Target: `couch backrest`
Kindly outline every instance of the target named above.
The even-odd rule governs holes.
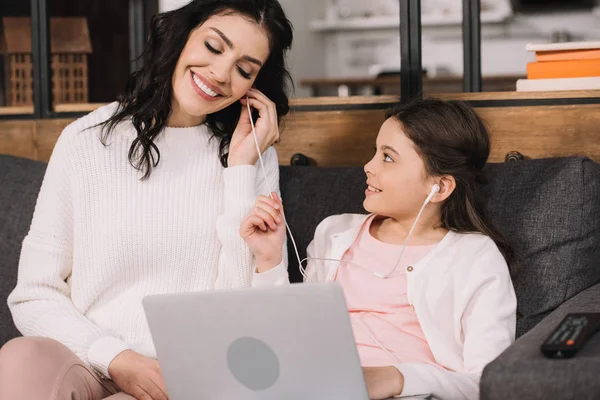
[[[517,328],[517,335],[525,333],[551,311],[567,300],[600,280],[600,164],[585,158],[554,158],[493,165],[488,167],[490,182],[483,189],[487,195],[486,208],[492,220],[506,234],[521,257],[521,269],[514,283],[518,301],[519,318]]]
[[[489,183],[481,187],[486,196],[486,209],[491,219],[507,236],[521,256],[520,274],[514,282],[518,300],[518,335],[523,334],[564,301],[600,280],[600,165],[588,159],[572,157],[521,161],[512,163],[488,165]],[[365,186],[365,177],[362,168],[281,167],[281,189],[288,222],[293,232],[302,258],[319,222],[330,215],[344,213],[361,213]],[[17,335],[5,299],[16,284],[18,260],[22,241],[28,230],[40,185],[45,171],[45,164],[23,159],[0,155],[0,257],[0,344]],[[288,240],[290,280],[297,282],[301,279],[293,249]]]
[[[485,207],[490,218],[508,238],[520,255],[520,271],[514,283],[518,299],[518,318],[517,335],[523,334],[564,301],[600,280],[600,165],[588,159],[572,157],[522,161],[487,165],[489,182],[481,187],[486,196]],[[281,167],[281,189],[287,217],[300,251],[301,258],[305,258],[305,249],[312,239],[316,225],[326,217],[333,214],[365,212],[362,207],[366,179],[362,167],[347,168]],[[290,276],[293,281],[301,281],[296,258],[288,239]]]
[[[16,284],[17,276],[17,266],[22,242],[29,229],[37,197],[46,167],[45,163],[8,156],[0,155],[0,346],[18,334],[7,306],[6,299]]]

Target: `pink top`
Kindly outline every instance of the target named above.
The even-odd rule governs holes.
[[[402,363],[424,363],[437,365],[414,311],[408,302],[407,291],[406,268],[422,259],[436,245],[420,246],[407,246],[399,265],[394,274],[385,279],[374,276],[372,272],[388,273],[393,270],[403,246],[384,243],[374,238],[370,233],[370,226],[375,216],[371,216],[365,222],[352,246],[345,253],[342,260],[357,264],[362,267],[346,263],[341,264],[335,279],[343,288],[362,366],[387,366]]]

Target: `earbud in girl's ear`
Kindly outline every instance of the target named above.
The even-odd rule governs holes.
[[[440,187],[439,184],[434,184],[432,187],[430,192],[426,200],[425,199],[425,204],[426,204],[432,199],[434,195],[440,191]]]

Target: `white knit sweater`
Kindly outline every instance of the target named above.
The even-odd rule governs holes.
[[[160,151],[160,163],[147,180],[140,180],[141,174],[130,165],[127,152],[136,133],[130,122],[120,124],[110,137],[107,147],[99,141],[100,128],[95,126],[111,116],[117,105],[113,102],[70,124],[58,139],[41,188],[30,230],[23,243],[17,284],[8,301],[16,325],[24,336],[43,336],[58,340],[104,377],[108,377],[107,366],[122,350],[131,349],[149,357],[156,356],[141,302],[145,295],[245,287],[287,281],[286,261],[267,273],[253,275],[254,263],[252,253],[238,234],[240,223],[252,208],[258,194],[268,194],[268,189],[256,166],[222,167],[217,157],[219,142],[205,125],[189,128],[166,128],[155,141]],[[279,175],[277,155],[272,147],[263,155],[270,188],[279,192]]]

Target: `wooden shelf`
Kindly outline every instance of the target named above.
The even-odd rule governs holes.
[[[339,96],[351,96],[357,94],[367,94],[400,95],[401,77],[399,73],[392,75],[384,75],[380,77],[370,77],[326,78],[319,78],[303,79],[299,81],[302,86],[310,88],[313,96],[328,95],[334,95],[335,90]],[[459,93],[463,91],[463,76],[437,76],[431,77],[423,76],[423,90],[426,95],[433,93]],[[498,92],[515,90],[517,80],[526,77],[521,75],[493,75],[482,77],[483,90],[487,92],[495,91]]]
[[[90,112],[106,104],[104,103],[77,103],[75,104],[57,104],[53,107],[55,112],[80,112],[85,113]],[[9,106],[3,107],[3,105],[0,109],[0,115],[13,115],[34,114],[34,106]]]
[[[600,98],[600,90],[586,90],[584,91],[563,91],[541,92],[486,92],[464,93],[441,93],[427,94],[426,97],[433,97],[442,99],[467,100],[477,101],[478,100],[506,100],[580,98]],[[387,104],[396,102],[400,100],[399,96],[391,95],[383,95],[381,96],[361,96],[339,97],[320,97],[294,98],[290,99],[290,106],[317,106],[340,105],[381,104]],[[57,105],[54,109],[58,112],[90,112],[105,104],[103,103],[86,103],[84,104],[67,104]],[[23,114],[33,114],[33,107],[0,107],[0,115]]]
[[[432,97],[436,97],[442,99],[467,100],[471,100],[475,101],[480,100],[518,100],[553,99],[584,98],[600,98],[600,90],[585,90],[583,91],[559,91],[537,92],[489,92],[467,93],[447,93],[430,95]]]
[[[33,114],[34,112],[33,106],[0,106],[0,115],[14,115],[29,114]]]
[[[387,104],[399,101],[399,96],[387,96],[361,96],[339,97],[318,97],[300,98],[290,99],[290,106],[314,106],[337,105],[353,105],[376,104]]]
[[[57,104],[53,107],[55,112],[89,112],[93,111],[102,106],[106,103],[76,103],[74,104]]]
[[[600,98],[600,90],[588,90],[584,91],[564,91],[542,92],[485,92],[463,93],[438,93],[428,94],[424,97],[450,100],[476,101],[483,100],[521,100],[528,99],[530,100],[543,99],[594,98]],[[369,104],[388,104],[400,101],[400,96],[383,95],[385,96],[361,96],[339,97],[323,97],[301,98],[293,99],[289,102],[291,106],[319,106],[342,105]]]

